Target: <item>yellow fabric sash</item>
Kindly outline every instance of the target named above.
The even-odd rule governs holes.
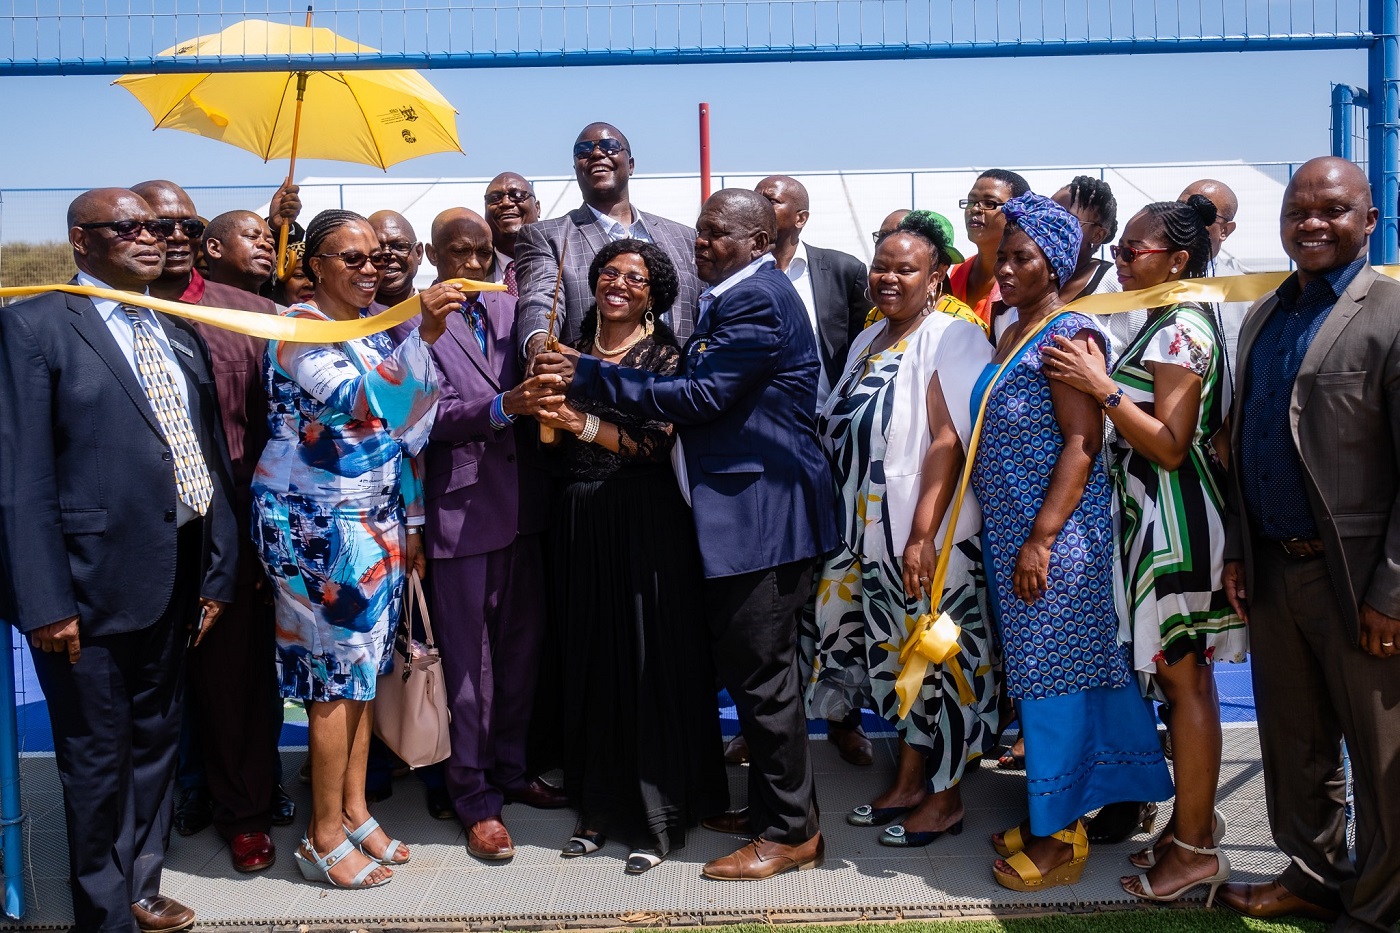
[[[986,405],[994,386],[1021,350],[1061,313],[1072,311],[1088,314],[1103,315],[1161,307],[1184,301],[1211,302],[1253,302],[1277,288],[1292,273],[1282,272],[1182,280],[1136,291],[1090,295],[1073,300],[1022,337],[998,369],[980,403],[968,446],[968,451],[937,562],[930,593],[931,606],[936,608],[942,600],[959,512],[968,487],[982,431]],[[945,613],[936,618],[929,613],[919,617],[900,652],[901,669],[894,686],[900,701],[899,716],[907,716],[921,689],[929,663],[947,663],[959,687],[960,702],[966,705],[974,700],[958,665],[950,663],[958,651],[956,625]],[[1377,272],[1400,280],[1400,265],[1375,266]]]
[[[415,295],[376,315],[349,321],[326,321],[188,304],[119,290],[65,283],[56,285],[0,287],[0,298],[22,297],[49,292],[61,292],[94,298],[101,298],[146,308],[242,334],[266,339],[297,343],[334,344],[378,333],[411,319],[421,311],[419,296]],[[506,285],[465,279],[448,280],[468,292],[505,290]]]

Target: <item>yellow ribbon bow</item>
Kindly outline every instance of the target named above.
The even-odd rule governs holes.
[[[67,283],[53,285],[0,287],[0,298],[21,297],[56,291],[139,306],[245,335],[286,342],[320,344],[334,344],[378,333],[409,320],[422,311],[419,296],[415,295],[376,315],[349,321],[326,321],[188,304],[125,291]],[[467,292],[505,291],[506,285],[465,279],[446,280]]]

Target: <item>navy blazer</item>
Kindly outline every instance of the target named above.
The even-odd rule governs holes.
[[[667,376],[615,366],[586,356],[579,359],[572,392],[602,401],[626,413],[675,423],[683,448],[705,577],[715,578],[757,571],[823,555],[837,546],[835,488],[818,439],[814,414],[820,362],[815,339],[804,305],[787,276],[770,263],[717,298],[697,322],[676,375]]]
[[[170,448],[140,383],[91,300],[54,291],[0,310],[0,523],[14,602],[14,623],[25,633],[77,615],[82,638],[141,630],[157,622],[168,607],[175,586],[177,495]],[[215,487],[205,523],[199,595],[224,602],[232,600],[237,565],[238,533],[232,509],[230,470],[208,350],[193,327],[180,319],[157,314],[187,381],[191,420]]]

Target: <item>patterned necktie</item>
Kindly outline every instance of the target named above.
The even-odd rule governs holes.
[[[475,300],[463,310],[473,330],[475,337],[483,355],[487,354],[487,334],[484,313],[484,306],[479,300]]]
[[[510,260],[506,266],[503,278],[507,293],[513,297],[518,297],[517,283],[514,260]]]
[[[205,461],[199,446],[184,402],[175,383],[166,359],[136,307],[121,306],[133,326],[135,355],[141,383],[174,456],[174,474],[180,500],[201,516],[205,514],[212,499],[212,485]]]

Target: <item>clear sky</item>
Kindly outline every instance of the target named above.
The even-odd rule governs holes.
[[[459,131],[468,155],[427,156],[390,169],[392,177],[490,176],[505,169],[539,176],[571,173],[569,147],[581,126],[596,119],[614,123],[630,136],[639,172],[694,172],[697,168],[697,103],[711,103],[713,164],[715,172],[1123,163],[1241,159],[1252,161],[1300,160],[1328,152],[1330,83],[1366,84],[1366,53],[1345,51],[919,61],[438,70],[424,73],[460,111]],[[151,119],[129,94],[100,77],[18,78],[0,78],[0,126],[6,127],[0,189],[121,185],[161,176],[189,185],[276,184],[286,168],[222,144],[174,131],[151,131]],[[299,162],[298,175],[380,175],[379,170],[333,162]]]

